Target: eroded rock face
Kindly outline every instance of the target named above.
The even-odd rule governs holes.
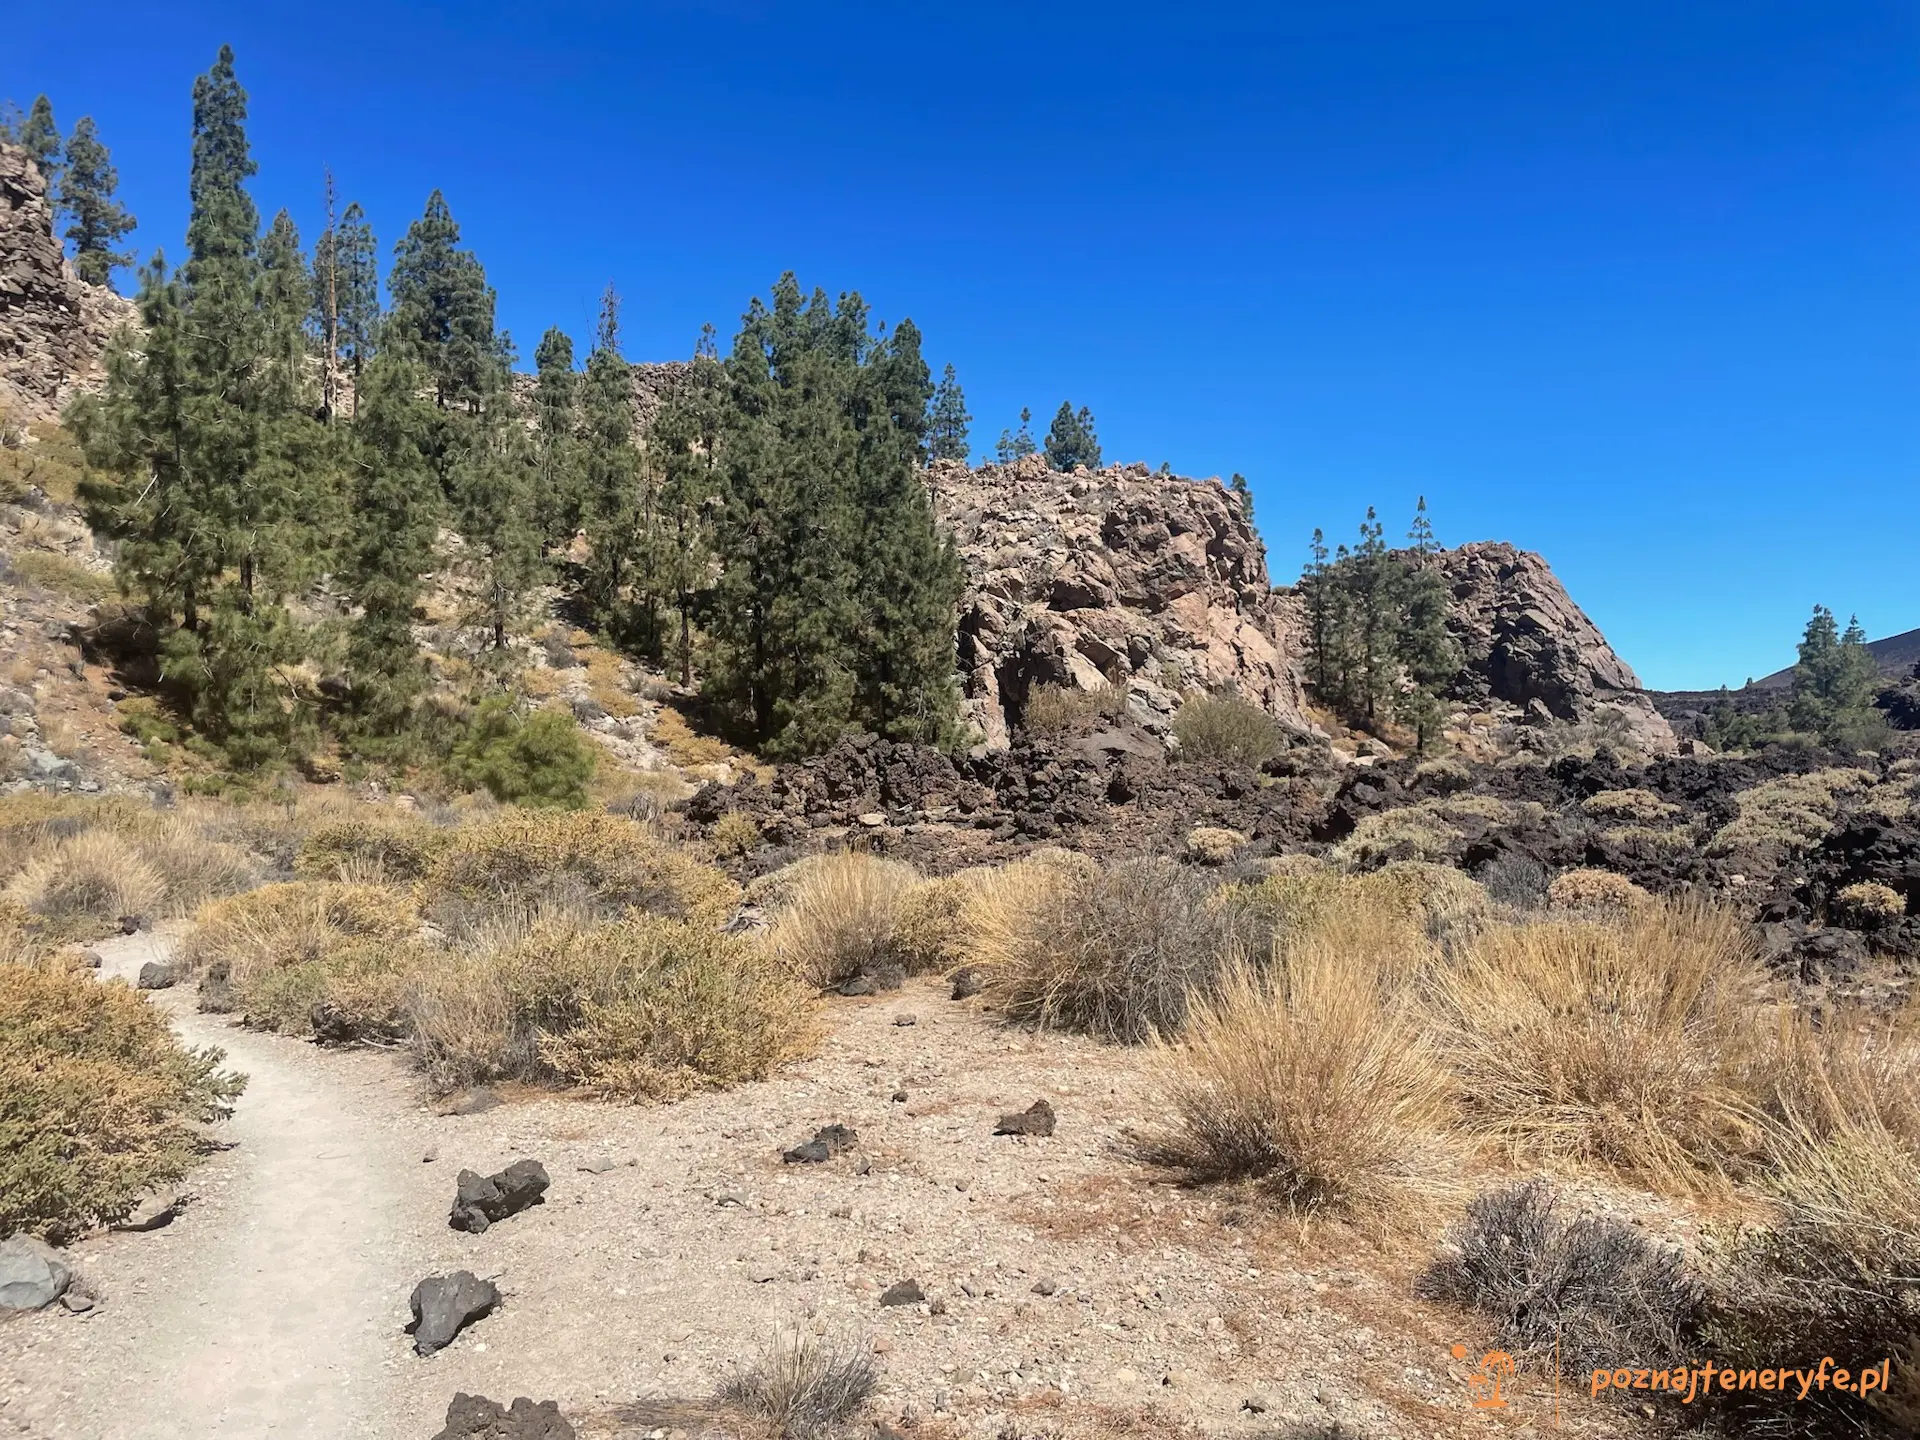
[[[17,420],[53,420],[74,391],[98,385],[102,377],[101,358],[108,338],[134,316],[136,307],[107,288],[83,284],[75,274],[53,232],[54,216],[39,169],[22,148],[0,144],[0,404]]]
[[[1439,553],[1436,560],[1453,597],[1448,624],[1466,651],[1469,685],[1483,686],[1487,697],[1524,707],[1537,699],[1555,719],[1578,723],[1617,714],[1633,744],[1650,754],[1672,753],[1676,738],[1631,670],[1572,599],[1542,557],[1502,542],[1477,542]]]
[[[1155,475],[1143,464],[1054,473],[1038,455],[974,470],[956,462],[936,462],[929,473],[940,516],[953,531],[969,577],[958,624],[965,718],[979,728],[989,749],[1004,749],[1029,691],[1043,683],[1090,690],[1111,682],[1126,687],[1133,718],[1153,729],[1165,728],[1184,688],[1230,684],[1283,720],[1305,726],[1297,668],[1284,649],[1262,543],[1249,521],[1243,500],[1222,483]]]

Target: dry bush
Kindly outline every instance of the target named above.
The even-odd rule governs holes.
[[[498,1079],[583,1086],[622,1098],[672,1100],[704,1089],[766,1078],[777,1064],[806,1052],[814,1035],[808,991],[763,946],[698,925],[645,916],[636,917],[590,930],[565,922],[536,922],[524,936],[508,934],[442,955],[413,973],[407,1007],[408,1028],[421,1066],[433,1084],[443,1090]]]
[[[412,951],[418,921],[409,895],[386,887],[301,880],[271,885],[206,906],[175,954],[184,974],[203,978],[202,1000],[209,1008],[243,1010],[250,1022],[301,1034],[314,1027],[314,1007],[324,1002],[336,1009],[342,1030],[373,1035],[393,1034],[399,1013],[400,983]]]
[[[423,878],[452,841],[452,832],[422,819],[404,814],[370,810],[315,824],[301,840],[293,869],[302,878],[338,880],[376,875],[393,882],[409,882]]]
[[[44,551],[18,551],[9,557],[10,566],[16,574],[40,588],[96,605],[117,593],[112,570],[96,570],[67,556]]]
[[[1664,800],[1652,792],[1642,788],[1602,790],[1583,801],[1581,807],[1585,813],[1599,819],[1614,820],[1642,826],[1652,825],[1671,818],[1680,813],[1680,807]]]
[[[1478,1195],[1468,1203],[1465,1219],[1448,1230],[1441,1255],[1419,1277],[1417,1294],[1494,1318],[1494,1343],[1518,1356],[1550,1361],[1557,1350],[1561,1364],[1574,1371],[1675,1360],[1689,1351],[1701,1328],[1704,1292],[1677,1250],[1657,1246],[1640,1231],[1611,1217],[1562,1218],[1551,1186],[1538,1180]]]
[[[731,747],[716,737],[700,734],[693,730],[681,713],[673,707],[663,705],[658,711],[650,736],[651,740],[664,751],[675,764],[692,767],[716,764],[727,761],[733,754]]]
[[[1842,888],[1836,896],[1836,908],[1844,919],[1861,926],[1877,926],[1899,918],[1906,913],[1905,898],[1890,886],[1873,882],[1857,882]]]
[[[1237,914],[1239,930],[1256,952],[1285,947],[1298,938],[1334,928],[1365,951],[1382,953],[1401,952],[1409,959],[1419,959],[1429,939],[1465,932],[1487,921],[1491,899],[1477,881],[1450,866],[1403,860],[1357,876],[1326,869],[1297,869],[1271,875],[1257,884],[1230,887],[1218,899]]]
[[[959,961],[990,971],[1019,966],[1030,948],[1034,916],[1042,907],[1052,907],[1059,892],[1098,869],[1097,863],[1085,855],[1045,846],[1007,864],[973,874],[972,889],[961,909]]]
[[[1776,1217],[1770,1226],[1740,1233],[1715,1283],[1711,1338],[1729,1363],[1744,1367],[1778,1364],[1783,1356],[1809,1365],[1822,1355],[1855,1372],[1891,1359],[1893,1383],[1888,1393],[1869,1397],[1867,1415],[1855,1398],[1817,1391],[1805,1404],[1813,1413],[1782,1417],[1779,1406],[1757,1407],[1753,1396],[1734,1400],[1739,1433],[1751,1436],[1827,1434],[1910,1436],[1920,1430],[1920,1222],[1920,1148],[1868,1114],[1818,1128],[1789,1119],[1774,1136]]]
[[[1477,877],[1494,903],[1520,910],[1536,909],[1545,904],[1551,876],[1548,868],[1536,858],[1519,850],[1505,850],[1480,867]]]
[[[122,916],[153,914],[166,897],[166,882],[162,874],[122,837],[108,830],[89,829],[53,843],[33,856],[9,883],[4,894],[55,929],[74,937],[104,933]]]
[[[911,888],[901,902],[894,937],[899,960],[909,974],[952,970],[966,963],[969,952],[968,911],[990,871],[980,867],[941,878],[924,881]]]
[[[774,952],[793,972],[819,988],[837,985],[854,975],[896,967],[904,972],[907,958],[897,935],[904,902],[921,877],[910,866],[858,852],[840,852],[818,858],[786,896],[770,937]]]
[[[1739,1168],[1755,1147],[1750,1101],[1772,1048],[1768,1014],[1757,1002],[1767,980],[1746,925],[1733,913],[1677,901],[1640,907],[1616,920],[1545,920],[1484,930],[1435,979],[1435,1002],[1446,1058],[1462,1084],[1461,1121],[1467,1130],[1527,1159],[1587,1161],[1657,1179],[1688,1180],[1702,1170]]]
[[[1415,780],[1435,789],[1450,790],[1461,790],[1472,783],[1472,771],[1464,761],[1452,756],[1444,756],[1422,762],[1416,766],[1414,773]]]
[[[1024,923],[991,963],[986,983],[994,1002],[1013,1018],[1133,1042],[1180,1029],[1191,997],[1206,992],[1241,951],[1230,908],[1210,904],[1207,884],[1174,861],[1154,858],[1124,861],[1083,872],[1064,867],[1064,884],[1031,886]]]
[[[759,825],[750,817],[738,811],[728,811],[715,822],[708,838],[719,855],[740,857],[749,854],[761,844],[763,836]]]
[[[1753,852],[1761,856],[1804,853],[1817,846],[1836,820],[1842,799],[1868,791],[1878,777],[1862,769],[1829,769],[1806,774],[1790,775],[1749,788],[1734,795],[1738,815],[1714,835],[1706,848],[1711,855],[1729,855]]]
[[[1043,684],[1029,691],[1021,713],[1021,727],[1030,737],[1059,739],[1093,728],[1101,722],[1125,718],[1127,694],[1123,687],[1107,684],[1091,690]]]
[[[221,1051],[191,1051],[176,1043],[162,1014],[121,983],[101,984],[85,971],[0,965],[0,1235],[26,1228],[62,1241],[95,1225],[123,1218],[149,1189],[181,1178],[198,1158],[201,1125],[226,1116],[245,1079],[219,1070]]]
[[[1224,827],[1202,826],[1190,831],[1186,838],[1186,849],[1188,858],[1199,863],[1213,866],[1226,865],[1248,842],[1248,837],[1241,832]]]
[[[122,832],[143,858],[162,878],[164,893],[158,909],[166,915],[187,915],[211,900],[242,892],[260,883],[259,868],[245,850],[209,836],[192,818],[177,815],[151,814]]]
[[[1546,900],[1549,908],[1557,910],[1624,910],[1649,900],[1648,892],[1627,878],[1614,872],[1592,868],[1577,868],[1558,875],[1547,887]]]
[[[1431,1135],[1447,1108],[1447,1078],[1434,1061],[1395,976],[1330,935],[1317,934],[1292,947],[1265,972],[1235,964],[1214,990],[1191,998],[1179,1039],[1156,1042],[1152,1061],[1174,1122],[1138,1141],[1142,1157],[1201,1181],[1251,1178],[1283,1204],[1302,1210],[1377,1211],[1430,1180],[1438,1161]]]
[[[828,1440],[860,1410],[877,1386],[879,1377],[869,1341],[856,1337],[828,1339],[798,1331],[780,1333],[751,1364],[737,1369],[721,1388],[721,1401],[765,1422],[784,1440]]]
[[[1601,838],[1615,850],[1631,858],[1645,860],[1660,860],[1690,852],[1694,847],[1693,835],[1686,829],[1663,830],[1641,825],[1611,827],[1601,832]]]
[[[1463,839],[1463,833],[1426,806],[1411,806],[1364,816],[1351,834],[1333,849],[1335,863],[1355,869],[1371,869],[1392,861],[1444,862],[1456,853]]]
[[[1258,768],[1288,749],[1288,734],[1285,728],[1261,707],[1231,692],[1193,694],[1184,699],[1172,722],[1172,733],[1180,760],[1204,764],[1230,764]]]
[[[659,841],[634,822],[597,813],[511,810],[488,822],[461,828],[431,867],[424,886],[432,916],[450,929],[464,934],[484,927],[488,917],[558,900],[590,913],[611,917],[630,909],[707,924],[720,924],[739,899],[739,889],[728,877]]]

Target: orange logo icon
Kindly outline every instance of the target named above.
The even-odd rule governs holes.
[[[1512,1378],[1515,1372],[1514,1358],[1506,1351],[1491,1351],[1480,1357],[1480,1370],[1467,1376],[1468,1391],[1472,1407],[1476,1409],[1505,1409],[1509,1402],[1502,1392],[1502,1385]],[[1451,1347],[1451,1354],[1457,1359],[1465,1360],[1469,1353],[1465,1345],[1457,1343]]]

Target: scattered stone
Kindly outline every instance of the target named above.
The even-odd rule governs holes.
[[[1276,1403],[1273,1397],[1263,1391],[1253,1391],[1242,1401],[1242,1409],[1257,1415],[1267,1413],[1275,1408]]]
[[[951,976],[951,999],[957,1001],[968,999],[981,994],[985,988],[985,972],[980,966],[964,966]]]
[[[422,1156],[422,1163],[434,1163],[439,1158],[437,1146],[428,1149]]]
[[[804,1163],[811,1164],[823,1163],[837,1155],[851,1149],[858,1143],[857,1131],[837,1123],[821,1128],[812,1139],[784,1152],[782,1156],[783,1163],[792,1164]]]
[[[891,1353],[893,1346],[891,1338],[886,1336],[876,1336],[873,1342],[874,1353],[883,1355]]]
[[[745,1275],[751,1284],[764,1284],[772,1282],[778,1278],[778,1271],[773,1265],[765,1261],[757,1261],[749,1264]]]
[[[893,1103],[906,1103],[909,1098],[908,1092],[904,1089],[897,1089],[892,1095],[891,1099]]]
[[[446,1113],[450,1115],[467,1116],[483,1113],[503,1103],[497,1093],[487,1087],[475,1087],[465,1092],[450,1105]]]
[[[1058,1290],[1058,1282],[1050,1277],[1042,1277],[1031,1286],[1030,1293],[1045,1297],[1054,1295]]]
[[[837,993],[846,997],[855,997],[873,994],[875,987],[871,977],[863,973],[848,978],[837,987]]]
[[[499,1291],[491,1282],[481,1280],[468,1271],[462,1270],[447,1276],[432,1276],[420,1282],[411,1294],[410,1305],[413,1321],[408,1330],[413,1334],[416,1352],[424,1357],[443,1348],[467,1325],[487,1315],[500,1301]]]
[[[882,963],[863,967],[859,972],[845,980],[836,989],[836,993],[845,996],[862,996],[898,990],[905,984],[905,970],[898,965]]]
[[[912,1013],[902,1013],[894,1017],[893,1024],[897,1027],[911,1027],[917,1024],[917,1016]]]
[[[60,1296],[60,1303],[70,1314],[85,1314],[91,1312],[99,1302],[93,1296],[73,1287]]]
[[[864,812],[857,817],[859,822],[863,827],[872,828],[883,826],[886,822],[885,814],[879,812]]]
[[[1002,1115],[997,1123],[994,1133],[998,1135],[1049,1137],[1055,1133],[1056,1118],[1055,1113],[1048,1101],[1043,1098],[1038,1100],[1025,1112]]]
[[[936,1316],[942,1316],[948,1314],[948,1304],[944,1296],[936,1296],[929,1303],[929,1314]]]
[[[137,933],[146,926],[144,917],[130,914],[118,917],[118,923],[123,935],[130,936]]]
[[[163,1202],[157,1197],[149,1198],[125,1220],[111,1224],[108,1228],[113,1231],[143,1233],[161,1229],[172,1223],[188,1207],[189,1196],[177,1195]]]
[[[582,1171],[596,1175],[606,1173],[615,1168],[615,1162],[608,1156],[600,1155],[580,1163],[577,1168]]]
[[[37,1310],[52,1303],[66,1293],[72,1281],[71,1269],[59,1252],[34,1237],[20,1233],[0,1244],[0,1310]]]
[[[137,988],[144,990],[159,990],[171,988],[176,982],[174,968],[170,963],[162,961],[148,961],[142,965],[137,978]]]
[[[83,963],[88,968],[97,970],[103,967],[103,959],[97,951],[89,949],[82,952]]]
[[[879,1303],[883,1307],[896,1307],[920,1304],[926,1300],[925,1294],[918,1282],[912,1278],[895,1283],[882,1293]]]
[[[745,1195],[739,1192],[724,1192],[714,1197],[716,1206],[720,1208],[732,1207],[741,1208],[747,1208],[747,1199]]]
[[[449,1222],[452,1228],[477,1234],[485,1232],[491,1224],[542,1202],[551,1181],[542,1164],[535,1159],[515,1161],[502,1171],[489,1177],[464,1168],[457,1176],[457,1191]]]
[[[534,1402],[526,1397],[517,1397],[508,1409],[484,1397],[457,1392],[447,1411],[445,1427],[433,1440],[576,1440],[576,1431],[562,1415],[556,1401]]]

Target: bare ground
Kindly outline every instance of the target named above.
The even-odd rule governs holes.
[[[1552,1391],[1527,1381],[1503,1411],[1473,1411],[1453,1342],[1484,1350],[1469,1322],[1410,1300],[1410,1279],[1431,1241],[1375,1230],[1279,1221],[1241,1195],[1170,1188],[1125,1159],[1124,1133],[1152,1113],[1137,1052],[1011,1030],[928,981],[892,996],[828,1003],[822,1053],[771,1082],[652,1109],[533,1094],[472,1117],[440,1115],[398,1055],[325,1050],[198,1016],[182,990],[160,997],[190,1042],[222,1044],[252,1082],[224,1138],[240,1142],[188,1181],[200,1198],[166,1230],[96,1236],[75,1253],[105,1303],[84,1318],[49,1312],[0,1326],[0,1430],[32,1436],[433,1436],[455,1391],[557,1399],[586,1434],[732,1433],[701,1421],[697,1407],[780,1327],[804,1328],[878,1350],[884,1378],[872,1412],[914,1436],[1323,1436],[1335,1421],[1366,1440],[1546,1433],[1556,1424]],[[415,1281],[460,1267],[498,1280],[505,1303],[434,1358],[416,1358],[402,1328]],[[445,1224],[457,1169],[494,1170],[523,1155],[543,1160],[554,1180],[547,1203],[472,1237]],[[1562,1391],[1559,1424],[1574,1435],[1632,1435],[1641,1418]],[[856,1127],[861,1148],[821,1166],[783,1166],[779,1153],[831,1121]],[[1053,1139],[993,1137],[994,1119],[1045,1095],[1060,1114]],[[142,937],[106,948],[109,966],[130,974],[147,955]],[[930,1303],[882,1309],[881,1291],[911,1277]],[[1647,1224],[1681,1225],[1650,1205]]]

